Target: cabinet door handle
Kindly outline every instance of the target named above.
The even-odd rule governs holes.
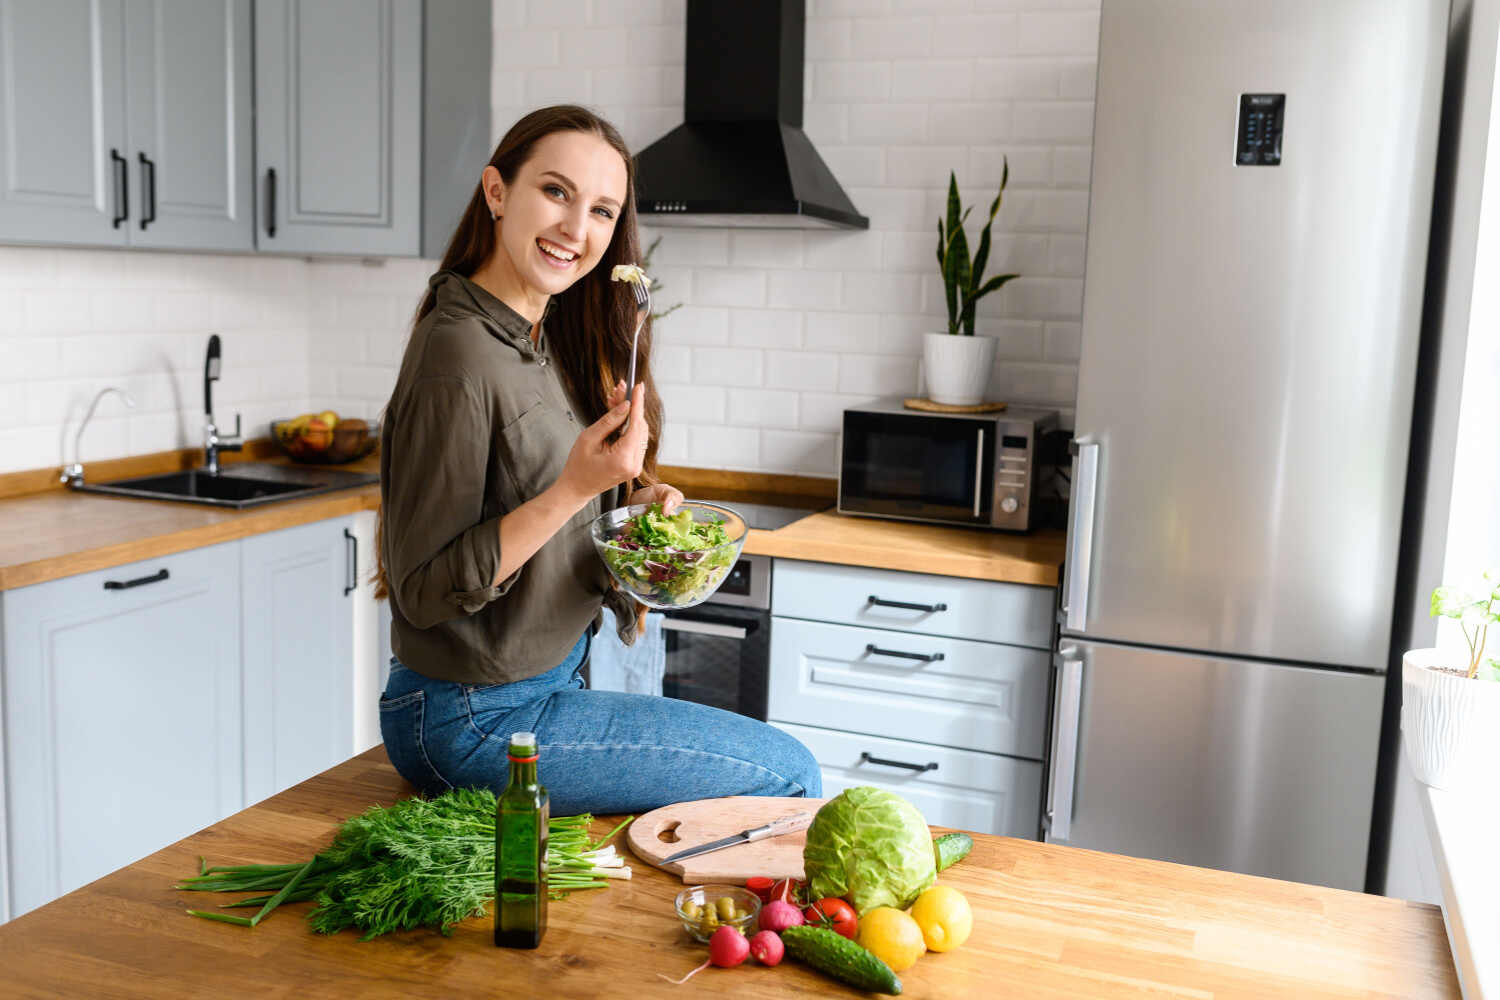
[[[343,596],[347,596],[357,589],[358,573],[358,547],[356,539],[346,527],[343,532],[345,540],[347,553],[347,580]]]
[[[1100,444],[1080,437],[1073,444],[1073,467],[1067,543],[1063,567],[1062,608],[1065,628],[1074,631],[1086,631],[1088,611],[1087,605],[1093,543],[1094,511],[1097,497]]]
[[[926,662],[933,662],[942,661],[945,657],[944,653],[925,654],[905,652],[881,648],[871,644],[867,644],[865,652],[869,654],[874,654]]]
[[[920,773],[938,770],[939,764],[931,761],[925,764],[918,764],[874,757],[867,752],[861,752],[860,763],[868,763],[907,769]]]
[[[886,600],[870,594],[867,599],[869,605],[914,610],[930,613],[946,611],[948,606],[944,603],[925,604]]]
[[[117,149],[112,148],[110,152],[115,178],[115,195],[118,214],[112,218],[112,227],[117,229],[128,217],[129,213],[128,196],[128,161],[118,153]]]
[[[267,197],[266,228],[268,237],[274,238],[276,234],[276,172],[274,168],[267,168]]]
[[[673,631],[742,640],[748,637],[749,628],[683,618],[664,617],[661,624],[664,631]]]
[[[156,165],[142,151],[138,153],[142,169],[142,208],[143,212],[140,223],[142,230],[146,229],[149,223],[156,221],[157,209],[156,182]]]
[[[105,581],[103,587],[107,590],[121,590],[133,588],[139,586],[167,580],[169,576],[169,569],[163,568],[158,573],[124,582],[112,580]]]

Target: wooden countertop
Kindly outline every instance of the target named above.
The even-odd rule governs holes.
[[[77,493],[57,486],[54,472],[38,470],[0,478],[12,484],[0,483],[0,591],[6,590],[379,507],[379,488],[373,485],[243,510],[184,503]],[[1022,535],[847,516],[820,509],[833,506],[833,480],[665,467],[662,476],[692,496],[806,507],[810,516],[776,531],[751,531],[744,550],[753,554],[1007,582],[1056,586],[1065,537],[1059,530]],[[93,480],[106,481],[191,467],[202,455],[195,450],[90,465]],[[243,455],[225,456],[226,469],[239,460],[282,461],[266,442],[258,442]],[[339,468],[363,472],[379,472],[378,457],[372,456]]]
[[[728,995],[737,997],[852,996],[856,993],[795,963],[704,970],[685,991],[656,977],[658,972],[680,977],[704,959],[705,949],[689,940],[671,908],[678,880],[633,859],[634,879],[551,904],[547,937],[535,952],[496,949],[489,918],[471,918],[445,938],[434,932],[409,932],[360,943],[353,931],[326,938],[312,933],[301,918],[311,904],[287,905],[255,929],[203,921],[183,912],[217,897],[174,891],[173,881],[196,871],[200,854],[212,864],[301,861],[325,847],[341,819],[411,793],[377,748],[0,927],[1,992],[74,996],[150,997],[258,995],[313,997],[434,996],[610,997]],[[997,997],[1351,997],[1454,998],[1460,995],[1438,908],[1429,905],[978,834],[971,858],[942,874],[941,882],[964,891],[976,915],[972,938],[953,953],[927,955],[901,975],[907,997]],[[601,817],[596,835],[613,825]]]

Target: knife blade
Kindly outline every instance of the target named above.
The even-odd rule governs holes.
[[[662,860],[661,865],[669,864],[737,845],[780,836],[805,829],[810,825],[814,814],[809,811],[803,811],[780,818],[760,827],[751,828],[723,838],[682,850]]]

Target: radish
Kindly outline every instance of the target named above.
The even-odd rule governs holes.
[[[659,972],[659,977],[678,985],[682,985],[695,974],[711,964],[720,967],[732,967],[743,963],[750,954],[750,946],[743,934],[736,928],[725,925],[718,928],[709,939],[709,959],[677,981]]]
[[[784,956],[784,946],[778,934],[768,930],[762,930],[751,937],[748,945],[751,954],[762,964],[768,966],[777,966]]]
[[[802,912],[795,906],[790,903],[777,900],[773,900],[762,907],[759,917],[759,927],[764,931],[779,933],[789,927],[803,925],[806,921]]]

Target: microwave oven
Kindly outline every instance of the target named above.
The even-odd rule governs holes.
[[[1044,434],[1058,427],[1057,412],[1010,407],[995,413],[951,414],[910,410],[898,397],[844,410],[839,449],[838,512],[847,514],[1024,531],[1040,523],[1036,513],[1036,488],[1043,475],[1037,455]]]

